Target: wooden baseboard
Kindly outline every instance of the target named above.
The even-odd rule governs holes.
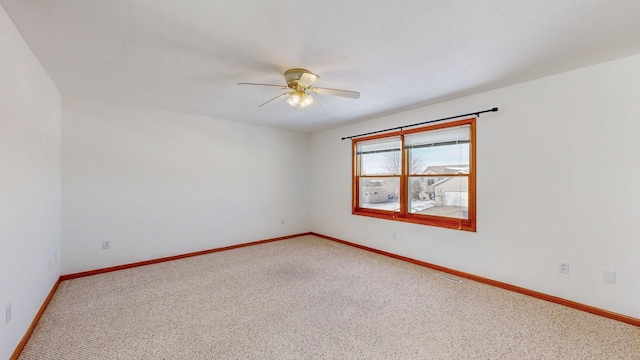
[[[200,251],[183,254],[144,261],[126,264],[105,268],[63,275],[59,279],[63,281],[99,274],[148,265],[175,260],[229,250],[250,246],[288,239],[311,234],[312,233],[299,233],[301,234],[296,234],[246,243]]]
[[[59,278],[54,285],[50,291],[28,329],[9,359],[14,360],[18,359],[19,356],[27,342],[33,332],[41,317],[48,305],[50,301],[57,289],[61,281]]]
[[[390,257],[443,272],[460,277],[493,286],[523,294],[583,311],[640,327],[640,319],[605,310],[565,299],[539,292],[513,285],[452,269],[410,258],[346,241],[317,233],[311,232],[311,235],[347,245],[375,253]]]
[[[268,239],[207,250],[122,265],[61,276],[55,283],[22,339],[11,356],[9,360],[17,360],[59,285],[61,281],[87,276],[157,263],[180,259],[223,251],[293,238],[306,235],[312,235],[343,244],[429,268],[471,280],[523,294],[569,307],[626,323],[640,327],[640,319],[635,318],[572,301],[520,287],[437,265],[376,249],[313,232],[297,234]]]
[[[63,281],[92,275],[120,270],[180,259],[217,252],[245,247],[283,240],[311,234],[310,232],[303,233],[262,240],[206,250],[161,258],[100,269],[71,274],[63,275],[57,280],[32,322],[30,326],[11,356],[9,360],[16,360],[19,356],[35,328],[59,285]]]

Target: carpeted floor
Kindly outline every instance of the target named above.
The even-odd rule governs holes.
[[[20,359],[397,359],[640,359],[640,328],[501,289],[465,280],[455,283],[436,276],[432,270],[311,236],[296,238],[62,282],[21,355]]]

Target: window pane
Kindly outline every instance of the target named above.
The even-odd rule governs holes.
[[[409,169],[411,174],[441,174],[464,173],[468,174],[470,161],[470,149],[469,145],[470,137],[470,128],[467,126],[450,128],[412,134],[408,134],[405,138],[405,146],[409,151]]]
[[[469,150],[469,144],[462,144],[458,145],[453,145],[425,148],[409,149],[409,161],[411,174],[452,174],[461,173],[468,174],[470,161]]]
[[[444,176],[436,177],[427,176],[423,177],[409,177],[410,188],[409,197],[409,212],[415,214],[419,214],[444,217],[466,219],[468,218],[468,201],[469,197],[467,176],[454,176],[448,177]]]
[[[357,145],[357,155],[359,156],[361,166],[360,175],[399,175],[401,172],[402,157],[401,150],[401,140],[397,137],[387,139],[359,142]]]
[[[399,201],[399,191],[400,181],[399,177],[390,177],[388,178],[360,178],[360,200],[359,205],[361,208],[365,208],[392,211],[399,211],[400,204]]]

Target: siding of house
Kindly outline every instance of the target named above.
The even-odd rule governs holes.
[[[461,193],[468,194],[468,181],[466,177],[449,177],[433,185],[434,190],[435,194],[435,198],[437,206],[449,206],[451,201],[444,201],[447,199],[451,200],[452,199],[446,195],[449,193]],[[464,199],[466,195],[460,195]],[[464,206],[465,208],[468,206]]]

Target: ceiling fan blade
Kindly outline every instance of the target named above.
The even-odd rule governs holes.
[[[289,88],[285,85],[264,84],[256,83],[237,83],[238,86],[257,86],[276,87],[282,89],[287,89]]]
[[[323,110],[324,108],[324,107],[317,99],[312,93],[309,93],[310,96],[314,99],[315,103],[317,103]]]
[[[284,93],[282,94],[277,96],[258,106],[259,107],[261,107],[265,105],[282,97],[282,96],[289,95],[289,93]]]
[[[355,91],[342,90],[338,89],[322,88],[315,87],[310,89],[313,93],[325,95],[337,96],[355,99],[357,99],[360,97],[360,93]]]
[[[319,76],[312,73],[303,73],[298,81],[298,84],[307,87],[311,86],[319,77]]]

